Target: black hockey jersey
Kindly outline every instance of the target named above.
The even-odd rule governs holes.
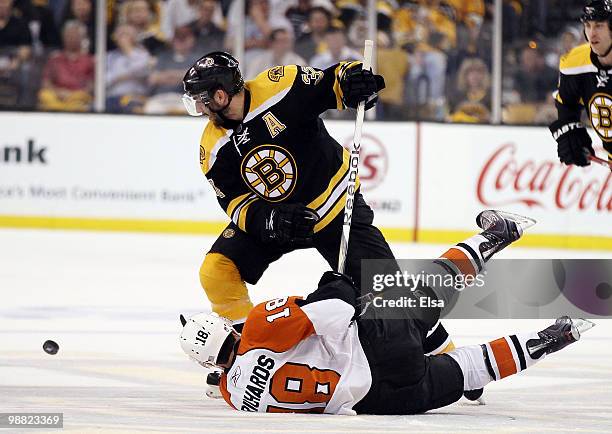
[[[256,227],[262,227],[265,208],[275,203],[282,202],[302,203],[317,212],[319,220],[315,227],[315,233],[327,226],[344,208],[349,164],[349,153],[329,135],[319,115],[328,109],[343,109],[342,94],[339,83],[341,75],[353,63],[343,62],[323,71],[310,67],[295,66],[276,66],[261,73],[254,80],[244,83],[250,99],[248,110],[242,123],[234,130],[228,130],[208,122],[200,141],[200,162],[202,170],[215,190],[219,203],[234,223],[243,231],[250,232]]]
[[[558,89],[554,94],[560,120],[569,121],[579,121],[582,108],[584,108],[593,127],[602,141],[604,147],[612,159],[612,67],[605,67],[599,63],[596,55],[592,53],[589,44],[582,44],[560,58],[560,73]]]

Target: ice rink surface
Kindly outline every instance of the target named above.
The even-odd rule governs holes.
[[[222,400],[209,400],[203,394],[205,371],[184,356],[177,341],[181,328],[178,317],[210,309],[198,281],[199,264],[214,238],[197,236],[18,230],[0,230],[0,412],[63,412],[66,432],[150,433],[154,432],[269,433],[518,432],[585,432],[612,433],[612,320],[596,320],[597,325],[579,342],[537,364],[526,372],[486,387],[484,407],[462,400],[448,407],[419,416],[383,416],[275,415],[242,413],[229,409]],[[314,251],[301,251],[289,255],[272,265],[258,285],[250,290],[255,303],[279,295],[306,293],[313,289],[326,266]],[[539,330],[551,322],[546,320],[453,320],[445,323],[457,346],[484,342],[512,332]],[[612,258],[612,253],[524,249],[506,249],[504,257],[552,258],[571,257]],[[444,251],[446,246],[397,244],[392,246],[398,258],[435,257]],[[42,352],[42,342],[51,338],[61,345],[55,357]]]

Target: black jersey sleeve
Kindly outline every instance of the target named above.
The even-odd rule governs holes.
[[[566,75],[560,72],[558,88],[554,95],[559,120],[568,122],[575,121],[579,121],[583,104],[581,98],[580,93],[579,82],[578,84],[579,77],[574,75]]]
[[[341,62],[323,70],[308,66],[298,66],[298,75],[294,85],[300,100],[304,102],[305,109],[304,113],[316,116],[329,109],[335,109],[342,110],[346,108],[342,101],[342,91],[340,85],[340,79],[348,67],[362,62]]]

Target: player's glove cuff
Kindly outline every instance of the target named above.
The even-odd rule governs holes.
[[[572,164],[580,166],[586,166],[590,164],[588,158],[589,153],[594,155],[591,139],[584,125],[578,121],[566,121],[556,120],[549,127],[554,139],[558,142],[558,155],[561,162],[568,165]]]

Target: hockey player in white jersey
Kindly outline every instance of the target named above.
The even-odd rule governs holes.
[[[487,384],[519,372],[579,339],[582,332],[593,326],[592,322],[562,317],[543,331],[505,336],[485,344],[461,347],[445,354],[426,357],[423,350],[423,338],[439,318],[439,310],[427,309],[435,314],[409,315],[402,319],[361,318],[359,294],[348,277],[334,272],[325,272],[316,291],[305,297],[282,297],[258,305],[249,313],[240,336],[232,327],[230,321],[212,314],[198,314],[186,320],[181,317],[184,326],[180,339],[183,350],[202,366],[222,368],[221,391],[226,403],[238,410],[256,412],[287,412],[345,414],[414,414],[445,406],[457,401],[464,392],[482,388]],[[453,247],[433,262],[448,272],[475,276],[492,255],[519,238],[532,221],[496,211],[486,211],[477,216],[477,222],[484,231]],[[458,293],[452,288],[421,288],[441,300],[451,301]]]

